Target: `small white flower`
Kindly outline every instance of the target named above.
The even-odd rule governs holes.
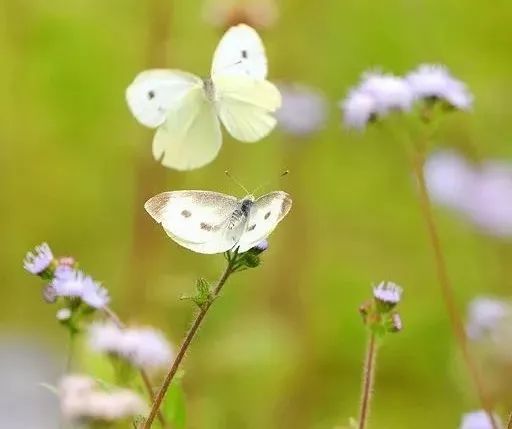
[[[507,318],[512,317],[512,308],[511,304],[505,301],[489,297],[477,297],[470,302],[468,309],[468,319],[466,327],[467,333],[470,338],[474,340],[480,339],[488,335],[492,336],[494,332],[498,329],[501,323]]]
[[[56,318],[60,321],[65,321],[69,320],[72,314],[71,310],[68,308],[61,308],[63,309],[59,309],[56,314]]]
[[[346,127],[360,130],[364,129],[369,122],[377,118],[377,101],[371,96],[364,93],[357,88],[351,90],[347,98],[340,103],[340,107],[343,113],[343,120]]]
[[[455,108],[462,110],[467,110],[472,107],[473,97],[464,83],[454,78],[449,72],[447,68],[441,65],[422,64],[415,70],[409,73],[406,77],[416,99],[438,99],[443,100]]]
[[[492,424],[488,415],[484,410],[480,410],[464,414],[461,421],[460,429],[493,429]],[[494,416],[494,418],[500,428],[502,427],[502,423],[498,416]]]
[[[289,134],[297,136],[306,136],[315,132],[321,129],[325,123],[327,111],[327,104],[323,95],[318,91],[305,85],[297,84],[281,84],[279,87],[282,97],[282,104],[275,116],[281,129]]]
[[[115,389],[108,391],[103,391],[99,389],[97,383],[92,379],[88,377],[79,375],[68,375],[61,380],[59,387],[59,392],[61,411],[65,419],[72,422],[93,422],[97,421],[108,422],[130,418],[143,413],[146,411],[146,406],[143,400],[136,394],[130,390],[126,389]]]
[[[129,362],[136,367],[145,368],[156,368],[169,365],[172,359],[172,350],[165,338],[160,332],[150,328],[131,328],[121,329],[111,322],[104,323],[95,323],[91,325],[89,332],[89,343],[92,349],[99,352],[115,355]]]
[[[54,258],[52,251],[47,243],[43,243],[40,245],[35,247],[34,251],[29,251],[24,259],[23,263],[24,269],[31,273],[36,275],[41,273],[49,267],[52,262]]]
[[[373,289],[374,298],[387,304],[397,305],[400,301],[403,290],[401,287],[392,282],[383,281]]]
[[[414,100],[414,97],[409,85],[404,79],[394,75],[375,72],[368,72],[363,75],[363,80],[359,87],[359,91],[372,97],[376,102],[377,110],[380,115],[384,115],[392,111],[410,111]]]
[[[434,202],[456,210],[465,210],[468,204],[468,198],[471,194],[474,184],[477,179],[477,175],[475,171],[468,163],[465,159],[453,151],[440,151],[430,156],[425,163],[424,168],[424,172],[426,184],[430,197]]]

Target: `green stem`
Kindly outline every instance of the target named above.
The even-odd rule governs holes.
[[[470,352],[464,325],[456,304],[453,289],[449,278],[442,246],[440,240],[433,214],[431,202],[427,189],[424,174],[424,146],[418,144],[413,159],[413,169],[418,183],[420,200],[421,212],[423,216],[434,255],[434,258],[438,280],[440,285],[443,298],[452,328],[464,361],[469,371],[469,373],[475,385],[480,403],[482,407],[487,413],[493,429],[500,429],[492,411],[492,403],[486,389],[478,367],[473,358]]]
[[[227,263],[226,268],[212,293],[212,299],[208,300],[201,308],[185,337],[167,374],[162,385],[155,398],[150,412],[143,426],[143,429],[150,429],[163,400],[171,383],[174,378],[185,355],[191,343],[198,331],[206,315],[212,304],[218,296],[227,280],[234,271],[237,263],[237,253],[235,252],[232,256],[228,254]]]
[[[375,372],[375,368],[377,352],[377,343],[376,334],[372,331],[369,336],[365,360],[363,369],[362,392],[358,425],[358,429],[365,429],[367,425],[369,415],[371,399],[372,397]]]

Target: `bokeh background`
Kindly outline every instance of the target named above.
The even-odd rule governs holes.
[[[0,11],[0,80],[4,83],[0,105],[0,185],[2,189],[0,265],[1,296],[0,327],[0,422],[2,427],[57,428],[57,399],[38,382],[54,383],[63,369],[68,338],[55,319],[56,307],[42,302],[40,282],[23,271],[21,262],[27,249],[47,240],[57,254],[75,256],[85,270],[104,283],[112,295],[112,306],[126,321],[157,326],[177,345],[191,321],[193,307],[178,297],[191,291],[198,276],[214,280],[223,268],[223,257],[194,254],[173,244],[143,210],[143,202],[157,192],[175,189],[209,189],[242,196],[243,192],[222,174],[227,168],[250,189],[276,178],[267,191],[277,187],[291,193],[295,204],[289,216],[273,234],[261,268],[234,276],[215,306],[186,359],[184,383],[188,428],[335,428],[357,414],[366,333],[357,309],[370,296],[372,283],[391,279],[405,288],[401,309],[405,330],[388,338],[380,352],[372,421],[378,428],[456,428],[463,412],[479,407],[459,358],[444,309],[404,147],[385,134],[374,131],[361,135],[343,130],[337,105],[365,69],[376,67],[402,74],[426,61],[445,63],[476,95],[472,114],[454,114],[445,122],[435,145],[457,147],[473,156],[512,159],[512,96],[511,75],[512,5],[504,0],[489,2],[449,0],[379,1],[278,0],[276,21],[260,29],[269,57],[270,81],[306,83],[322,92],[328,103],[327,121],[321,130],[301,139],[280,130],[254,145],[240,144],[226,135],[220,156],[208,167],[183,174],[166,169],[151,159],[151,130],[143,129],[128,112],[123,91],[138,72],[153,66],[169,66],[206,76],[222,27],[210,24],[203,1],[150,0],[146,1],[21,0],[2,3]],[[506,240],[488,239],[448,211],[437,207],[436,215],[460,309],[478,294],[510,294],[512,249]],[[292,174],[277,182],[284,168]],[[498,409],[504,417],[507,403]]]

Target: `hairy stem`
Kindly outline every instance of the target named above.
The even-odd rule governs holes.
[[[212,298],[203,304],[185,337],[167,374],[160,389],[157,394],[148,417],[144,423],[143,429],[150,429],[163,400],[171,383],[174,378],[185,355],[200,326],[212,304],[219,294],[222,288],[232,273],[236,270],[237,256],[235,252],[235,255],[231,256],[228,260],[227,266],[212,293]]]
[[[126,324],[124,324],[115,312],[109,307],[105,306],[103,310],[104,314],[119,328],[124,330],[126,328]],[[139,371],[141,378],[146,389],[149,397],[151,401],[154,401],[155,395],[148,375],[146,371],[142,368],[140,368]],[[160,411],[158,411],[157,416],[159,421],[163,429],[167,428],[167,423],[164,417]]]
[[[365,429],[367,425],[368,420],[373,389],[375,371],[375,367],[377,351],[376,336],[374,332],[371,332],[369,338],[363,370],[362,387],[362,392],[358,425],[358,429]]]
[[[436,267],[437,275],[446,309],[448,313],[451,326],[469,373],[475,385],[480,403],[482,407],[488,415],[493,429],[500,429],[492,411],[492,404],[486,390],[478,368],[470,352],[464,325],[456,304],[453,291],[448,274],[444,255],[439,236],[434,219],[430,198],[426,186],[423,168],[424,168],[424,152],[422,148],[418,146],[413,157],[413,169],[418,183],[421,211],[423,217],[426,225],[427,231],[434,255],[434,259]]]

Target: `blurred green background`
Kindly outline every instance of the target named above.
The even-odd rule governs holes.
[[[400,335],[390,336],[380,353],[372,421],[373,428],[455,428],[463,412],[479,407],[457,355],[442,301],[404,147],[374,131],[360,136],[342,130],[337,103],[365,70],[375,66],[401,74],[424,62],[444,62],[476,94],[473,114],[451,116],[444,126],[437,144],[463,147],[478,155],[512,159],[512,55],[512,4],[504,0],[485,2],[452,0],[366,1],[325,1],[285,0],[278,2],[279,20],[261,33],[269,56],[270,80],[306,83],[323,91],[329,101],[329,118],[324,130],[300,142],[277,130],[257,145],[240,144],[226,135],[220,156],[207,167],[186,174],[167,170],[151,159],[151,130],[143,129],[128,112],[123,91],[139,71],[164,64],[203,75],[208,73],[212,54],[222,31],[203,20],[203,1],[145,1],[21,0],[2,3],[0,19],[1,79],[3,86],[0,116],[2,209],[0,213],[2,309],[0,316],[2,338],[39,343],[63,367],[67,337],[54,318],[56,307],[42,303],[39,282],[23,271],[21,262],[26,251],[43,240],[49,242],[56,254],[76,256],[82,267],[112,291],[112,306],[126,321],[157,326],[177,345],[189,325],[194,309],[178,297],[191,291],[198,276],[214,280],[223,268],[223,257],[195,254],[173,244],[143,210],[143,202],[157,192],[176,189],[209,189],[241,196],[241,191],[222,174],[227,168],[251,189],[290,169],[292,174],[275,185],[291,194],[295,204],[290,214],[272,236],[262,267],[233,277],[193,345],[184,365],[189,428],[335,428],[357,414],[365,333],[357,307],[371,295],[371,285],[381,280],[394,280],[406,289],[401,309],[405,327]],[[448,211],[435,209],[460,309],[477,293],[508,295],[512,284],[509,245],[482,238]],[[169,31],[166,43],[160,39],[168,17]]]

